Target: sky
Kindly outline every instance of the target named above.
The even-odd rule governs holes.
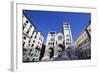
[[[32,25],[36,27],[36,31],[39,31],[43,33],[45,40],[43,41],[46,41],[48,32],[52,31],[56,31],[58,33],[63,33],[62,30],[63,22],[69,22],[70,24],[71,29],[72,33],[73,40],[75,40],[79,35],[82,30],[89,24],[89,20],[91,20],[91,13],[84,13],[80,12],[82,13],[76,12],[62,12],[48,11],[42,11],[28,10],[24,10],[25,15],[27,16],[32,23]]]

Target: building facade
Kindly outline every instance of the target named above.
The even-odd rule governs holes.
[[[73,41],[72,36],[71,29],[69,23],[65,22],[63,24],[63,28],[64,38],[65,48],[66,48],[71,44],[72,44]]]
[[[23,42],[22,40],[23,44],[23,62],[30,62],[35,61],[39,61],[39,59],[42,47],[44,38],[42,33],[35,30],[36,29],[35,26],[34,27],[28,18],[24,13],[22,17],[23,19],[23,24],[22,22],[23,26]]]
[[[49,59],[57,58],[59,54],[63,51],[69,47],[67,46],[70,46],[71,45],[73,40],[72,39],[72,35],[70,25],[66,22],[65,22],[61,25],[63,26],[62,31],[63,29],[63,34],[61,33],[56,33],[55,31],[53,32],[49,32],[47,36],[46,45],[45,54],[43,59],[46,60],[51,60]],[[64,56],[66,53],[65,51]]]
[[[63,51],[65,50],[64,41],[64,37],[62,33],[58,33],[55,38],[56,43],[55,54],[56,52],[56,57]]]
[[[40,54],[40,50],[31,48],[27,48],[29,49],[22,49],[24,50],[23,53],[23,62],[32,62],[39,61]]]
[[[41,32],[34,32],[32,36],[30,42],[29,40],[29,44],[28,47],[31,48],[36,48],[41,50],[44,38]]]
[[[50,60],[50,58],[53,58],[55,54],[54,50],[55,52],[55,47],[56,43],[55,40],[56,32],[51,31],[51,32],[48,33],[46,43],[45,56],[44,57],[49,59],[46,60]]]
[[[68,22],[64,22],[63,25],[63,30],[64,38],[64,42],[65,50],[68,50],[66,49],[71,45],[73,41],[72,36],[70,25]],[[65,55],[66,57],[66,51],[63,53],[63,57]]]
[[[35,30],[35,26],[32,25],[32,24],[28,19],[26,15],[23,15],[23,21],[22,19],[23,23],[22,22],[23,26],[23,32],[26,36],[30,38],[32,35],[32,34]]]
[[[23,48],[28,48],[28,43],[29,45],[28,41],[29,43],[30,37],[31,37],[33,32],[35,31],[35,27],[33,26],[32,25],[32,24],[24,14],[23,13],[22,20],[23,18],[22,23],[23,30],[22,28],[23,34]]]
[[[79,59],[90,59],[91,57],[91,25],[89,24],[80,34],[76,40],[74,41],[73,45],[76,51],[76,55],[77,55]]]

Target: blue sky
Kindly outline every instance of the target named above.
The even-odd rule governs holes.
[[[61,32],[59,33],[63,33],[62,30],[62,25],[63,27],[62,23],[65,21],[70,23],[70,25],[72,33],[73,40],[75,40],[79,34],[84,28],[85,27],[89,24],[89,20],[91,20],[91,14],[89,13],[84,13],[80,12],[82,13],[76,12],[60,12],[46,11],[42,11],[28,10],[24,10],[24,12],[30,20],[32,22],[33,26],[37,27],[36,28],[36,31],[41,31],[43,34],[46,42],[47,35],[49,31],[56,31],[57,33]]]

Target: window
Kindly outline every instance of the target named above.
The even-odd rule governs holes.
[[[28,50],[26,49],[22,49],[26,52]]]
[[[58,36],[58,40],[62,40],[63,37],[60,35]]]
[[[85,39],[84,41],[85,43],[84,44],[88,42],[88,39]]]
[[[31,55],[31,53],[28,54]]]
[[[30,44],[30,39],[29,42]]]
[[[54,41],[52,44],[54,45]]]
[[[38,39],[41,40],[41,37]]]
[[[83,35],[86,36],[86,34]]]
[[[26,62],[29,62],[30,60],[30,58],[28,58],[27,57]]]
[[[32,27],[32,25],[29,26]]]
[[[57,40],[56,43],[57,45]]]
[[[53,44],[51,41],[51,46]]]
[[[25,27],[26,26],[23,26],[23,31]]]
[[[23,42],[23,47],[25,44],[25,42]]]
[[[38,32],[35,33],[38,34]]]
[[[64,40],[63,43],[64,45]]]
[[[38,37],[36,36],[36,34],[34,38]]]
[[[68,42],[66,42],[66,44],[71,44]]]
[[[69,35],[65,35],[68,37],[69,37]]]
[[[29,33],[29,29],[26,33],[28,34]]]
[[[51,36],[54,36],[52,33]]]
[[[24,25],[27,25],[25,22]]]
[[[35,43],[35,40],[33,40],[33,43]]]
[[[32,56],[34,54],[29,55]]]
[[[32,50],[33,49],[30,49],[30,53]]]
[[[31,33],[34,34],[34,31]]]
[[[25,35],[24,38],[25,39],[26,39]]]
[[[33,44],[30,46],[33,47],[35,45]]]
[[[28,20],[26,20],[26,23],[28,23]]]
[[[42,39],[39,40],[42,42]]]
[[[30,45],[29,43],[28,48]]]
[[[69,41],[69,39],[65,39],[68,41]]]
[[[33,37],[32,35],[31,38]]]
[[[35,59],[34,57],[32,61],[36,60]]]
[[[55,34],[55,32],[50,32],[50,34]]]

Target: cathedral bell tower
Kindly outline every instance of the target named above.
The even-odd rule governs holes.
[[[67,47],[71,45],[73,41],[72,36],[71,29],[69,23],[65,22],[63,24],[63,29],[64,37],[64,41],[65,49],[69,48]]]

